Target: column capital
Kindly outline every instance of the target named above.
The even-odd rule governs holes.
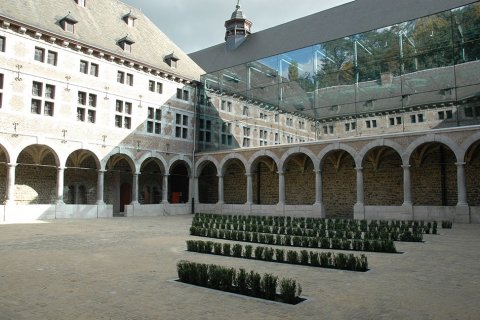
[[[277,174],[282,175],[286,174],[285,173],[284,171],[279,171],[281,170],[277,171]]]
[[[245,176],[250,177],[254,176],[253,175],[253,173],[245,173]]]
[[[462,166],[466,165],[466,162],[455,162],[455,165],[458,166]]]
[[[56,168],[58,169],[56,170],[60,171],[65,170],[65,167],[60,166]]]
[[[18,166],[18,163],[7,163],[7,166],[10,167],[14,167]]]
[[[225,176],[222,174],[218,174],[217,176],[218,178],[222,178]]]
[[[107,172],[107,170],[101,169],[97,170],[98,173],[105,174],[103,173]]]
[[[404,169],[408,169],[411,168],[411,165],[407,164],[409,165],[402,165],[400,166]]]
[[[355,170],[358,171],[363,171],[363,167],[355,167]]]

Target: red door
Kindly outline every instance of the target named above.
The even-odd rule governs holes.
[[[124,212],[125,205],[127,205],[131,203],[132,197],[132,189],[130,184],[128,183],[124,183],[121,185],[120,192],[120,212]]]

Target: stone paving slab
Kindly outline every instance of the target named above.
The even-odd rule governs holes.
[[[425,243],[396,243],[397,248],[405,254],[367,253],[371,271],[365,273],[306,267],[185,252],[185,240],[194,238],[187,235],[192,216],[169,216],[154,218],[125,218],[82,220],[56,220],[43,223],[21,224],[0,224],[0,320],[25,319],[214,319],[479,319],[480,310],[480,226],[455,224],[452,230],[439,229],[440,235],[425,235]],[[309,300],[296,306],[285,305],[241,297],[171,281],[176,278],[176,262],[182,259],[273,273],[281,277],[290,277],[298,280]]]

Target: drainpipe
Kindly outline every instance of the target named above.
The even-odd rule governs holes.
[[[195,205],[196,189],[195,183],[198,183],[195,178],[196,174],[195,165],[195,161],[196,139],[196,134],[197,112],[197,102],[199,101],[198,96],[199,92],[198,87],[199,83],[195,82],[194,81],[194,85],[195,91],[193,105],[194,105],[193,126],[193,136],[192,159],[192,178],[193,184],[191,192],[192,192],[191,197],[191,214],[195,214]]]

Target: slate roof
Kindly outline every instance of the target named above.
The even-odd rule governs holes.
[[[86,1],[86,7],[79,7],[74,0],[0,0],[0,16],[37,29],[44,32],[49,32],[83,44],[88,45],[125,58],[125,60],[131,59],[173,74],[178,75],[190,80],[199,80],[201,74],[206,73],[194,62],[138,9],[117,0],[104,0]],[[75,34],[64,31],[59,23],[67,15],[74,17],[78,22],[75,26]],[[135,39],[131,52],[125,52],[117,43],[128,34],[129,39]],[[164,61],[165,56],[174,52],[179,60],[177,68],[173,69]],[[128,14],[136,18],[134,27],[129,27],[124,18]]]

